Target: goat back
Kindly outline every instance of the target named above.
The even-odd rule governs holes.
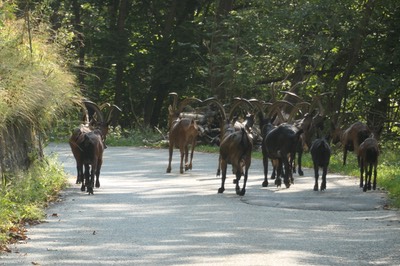
[[[220,148],[220,154],[223,159],[227,160],[228,163],[234,163],[240,160],[250,156],[252,151],[253,145],[251,137],[248,134],[244,128],[242,130],[234,132],[225,137],[221,143]]]
[[[293,125],[287,124],[282,124],[277,127],[271,130],[264,139],[263,144],[266,150],[269,155],[268,156],[276,157],[277,158],[288,154],[295,151],[298,142],[301,134],[304,131]]]
[[[328,165],[330,160],[331,152],[330,146],[326,140],[322,138],[318,139],[315,139],[312,143],[310,150],[313,162],[317,165],[321,167]]]
[[[82,157],[84,161],[84,163],[91,163],[97,158],[101,158],[103,154],[104,149],[104,145],[101,136],[102,135],[97,132],[92,131],[85,134],[83,143],[80,146],[82,153]]]
[[[379,154],[379,145],[377,140],[373,138],[367,138],[366,140],[362,142],[359,148],[358,155],[363,158],[366,162],[371,162],[369,163],[377,162],[377,161]]]

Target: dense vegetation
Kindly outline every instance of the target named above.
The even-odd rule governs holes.
[[[194,96],[203,99],[213,96],[227,104],[236,96],[270,101],[283,98],[282,90],[294,92],[309,101],[317,93],[328,92],[333,94],[323,103],[331,122],[344,127],[356,120],[366,122],[380,137],[383,154],[379,170],[383,184],[395,198],[400,198],[400,171],[396,156],[399,148],[400,94],[400,2],[396,0],[339,0],[335,1],[313,0],[151,0],[147,1],[127,0],[0,0],[0,167],[2,176],[0,220],[0,241],[6,239],[13,222],[31,219],[21,210],[11,217],[9,211],[2,211],[4,206],[15,206],[14,198],[22,199],[13,186],[27,185],[25,192],[34,187],[46,187],[50,184],[51,189],[41,192],[46,199],[64,183],[56,181],[58,174],[43,175],[45,180],[28,177],[38,173],[33,167],[46,171],[49,166],[43,162],[42,145],[49,129],[58,126],[56,132],[66,136],[77,122],[78,115],[70,116],[64,115],[84,96],[98,103],[113,102],[124,110],[116,122],[120,125],[108,140],[136,144],[156,126],[166,133],[167,121],[168,92],[176,91],[181,97]],[[355,169],[343,169],[333,162],[331,170],[354,174]],[[134,140],[127,138],[132,131],[138,137]],[[19,182],[25,178],[33,182]],[[140,131],[144,126],[147,134]],[[28,194],[27,199],[36,200]]]

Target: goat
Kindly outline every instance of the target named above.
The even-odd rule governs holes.
[[[360,187],[362,187],[364,192],[371,190],[371,186],[372,170],[374,171],[374,176],[372,188],[374,191],[376,188],[377,168],[379,153],[379,147],[378,142],[374,137],[369,137],[362,142],[359,147],[358,154],[360,158]],[[363,185],[363,174],[365,174],[365,181]]]
[[[319,138],[314,140],[311,145],[310,151],[313,163],[315,180],[314,191],[318,191],[319,168],[321,167],[322,169],[322,181],[320,189],[322,191],[326,189],[326,177],[331,155],[331,150],[328,142],[327,139],[323,138]]]
[[[284,180],[287,189],[290,187],[291,182],[293,183],[292,169],[293,158],[296,151],[296,147],[299,141],[300,136],[304,130],[293,125],[287,124],[282,124],[277,127],[273,129],[265,136],[263,140],[262,147],[264,170],[264,178],[263,187],[268,187],[268,175],[267,177],[268,169],[268,159],[274,159],[278,160],[277,177],[275,183],[278,187],[281,186],[281,182],[282,182],[280,177],[283,172]]]
[[[81,190],[85,192],[85,187],[84,178],[89,170],[86,164],[85,169],[85,174],[82,167],[84,166],[83,159],[83,144],[85,140],[86,135],[96,130],[96,134],[100,136],[104,148],[106,147],[104,143],[106,136],[108,132],[109,123],[113,117],[114,111],[116,110],[121,111],[121,109],[115,105],[106,104],[107,107],[110,107],[107,117],[107,121],[105,121],[100,107],[96,104],[90,101],[83,101],[85,111],[85,115],[84,124],[81,124],[78,128],[74,129],[71,136],[69,140],[69,144],[72,152],[76,161],[77,175],[76,183],[78,184],[82,183]]]
[[[85,189],[84,182],[83,164],[81,156],[82,150],[81,145],[85,139],[85,135],[93,130],[97,129],[101,135],[102,140],[105,140],[105,137],[108,131],[108,123],[105,123],[103,115],[99,107],[94,103],[90,101],[83,101],[85,108],[86,113],[85,115],[84,124],[82,124],[77,128],[74,129],[69,140],[69,144],[72,152],[76,161],[77,175],[76,184],[82,183],[82,187],[81,190],[84,191]],[[97,120],[93,119],[96,115]]]
[[[196,98],[187,98],[180,102],[178,107],[178,96],[174,91],[168,94],[173,97],[173,103],[168,107],[169,114],[168,119],[170,127],[169,138],[169,161],[166,172],[169,173],[171,172],[171,165],[173,150],[175,147],[180,149],[181,156],[180,167],[180,174],[184,173],[183,160],[185,160],[185,171],[192,169],[192,163],[194,151],[199,133],[200,130],[198,126],[196,121],[192,118],[180,117],[183,110],[190,102],[200,103],[205,104],[210,103],[214,103],[220,109],[222,117],[226,118],[225,112],[222,105],[218,101],[213,98],[209,98],[203,101]],[[191,151],[189,164],[188,161],[189,145],[191,146]]]
[[[103,160],[104,145],[101,132],[99,130],[95,130],[85,134],[83,142],[79,145],[80,151],[80,157],[85,167],[85,185],[82,184],[82,188],[87,187],[87,191],[89,194],[93,194],[93,190],[94,184],[98,189],[100,186],[99,177],[102,164]],[[96,184],[93,183],[96,176]],[[90,172],[89,174],[89,169],[91,166]]]
[[[354,151],[357,156],[358,166],[360,165],[359,147],[362,142],[370,136],[371,132],[367,125],[363,124],[363,123],[358,121],[354,123],[345,130],[343,131],[342,129],[333,127],[332,139],[332,143],[335,144],[341,142],[343,149],[343,165],[346,165],[347,151]]]
[[[168,166],[166,172],[169,173],[171,172],[171,165],[173,150],[175,147],[180,149],[181,158],[180,163],[180,174],[184,173],[183,161],[185,158],[185,171],[192,169],[192,164],[194,149],[195,148],[198,134],[198,128],[195,120],[187,118],[178,119],[173,122],[172,127],[169,134],[169,161]],[[191,150],[190,161],[188,164],[188,155],[189,145],[191,145]]]
[[[246,190],[246,186],[248,175],[248,171],[251,164],[251,154],[253,147],[252,139],[249,132],[249,128],[247,126],[239,130],[241,131],[235,131],[232,133],[227,135],[222,141],[220,145],[219,167],[222,171],[221,180],[221,186],[218,190],[218,193],[223,193],[225,189],[225,184],[227,169],[227,165],[231,163],[235,172],[236,178],[236,182],[234,182],[236,185],[236,194],[244,197]],[[239,183],[243,170],[242,170],[244,166],[244,180],[242,189],[240,189]],[[217,174],[219,176],[219,168]]]

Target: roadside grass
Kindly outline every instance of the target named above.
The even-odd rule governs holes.
[[[26,239],[24,227],[27,223],[32,224],[37,223],[45,218],[44,208],[47,207],[48,203],[57,199],[58,192],[67,186],[67,179],[63,170],[54,157],[50,157],[41,161],[35,160],[28,171],[21,172],[14,175],[2,178],[2,183],[0,189],[0,251],[9,251],[5,244]]]

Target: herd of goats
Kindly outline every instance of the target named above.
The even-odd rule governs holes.
[[[377,167],[379,152],[378,142],[368,126],[359,121],[354,123],[345,129],[333,125],[328,134],[323,135],[325,115],[321,98],[326,95],[322,94],[314,97],[311,103],[301,100],[294,104],[284,100],[277,100],[271,103],[264,102],[254,99],[235,98],[229,106],[224,106],[221,102],[214,98],[203,100],[192,97],[179,102],[177,93],[169,93],[174,100],[168,109],[169,113],[168,119],[170,129],[168,134],[169,148],[169,160],[166,172],[171,173],[171,163],[174,149],[178,148],[180,152],[180,173],[192,169],[192,163],[194,150],[199,138],[204,138],[219,146],[219,156],[217,172],[217,176],[221,176],[221,186],[217,193],[224,193],[228,164],[232,165],[236,194],[241,196],[245,195],[249,168],[251,164],[252,151],[260,144],[263,157],[264,176],[263,187],[268,187],[268,165],[271,160],[272,170],[271,179],[275,179],[275,185],[279,187],[283,182],[288,189],[294,182],[293,175],[296,171],[302,176],[301,159],[304,149],[309,149],[314,166],[315,183],[313,191],[326,190],[326,177],[331,154],[330,142],[336,144],[340,142],[343,148],[343,165],[346,165],[347,151],[354,151],[357,157],[360,171],[360,186],[364,192],[376,188]],[[77,174],[76,184],[81,184],[81,190],[93,195],[93,187],[100,187],[99,178],[106,138],[112,116],[118,111],[122,111],[116,106],[108,104],[99,106],[90,101],[83,101],[84,109],[83,123],[73,131],[69,141],[72,152],[76,160]],[[322,171],[322,181],[320,187],[318,181],[320,167]],[[285,92],[293,97],[301,98],[291,92]],[[243,175],[243,184],[241,189],[239,182]],[[371,185],[372,171],[374,176]],[[106,115],[104,109],[109,109]],[[189,146],[191,150],[189,159]],[[297,168],[295,161],[297,155]]]

